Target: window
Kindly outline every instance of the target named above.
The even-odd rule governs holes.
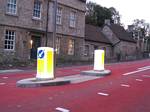
[[[56,54],[59,54],[60,52],[60,39],[62,38],[58,37],[56,39]]]
[[[89,45],[85,45],[85,56],[89,56]]]
[[[73,12],[73,10],[70,14],[70,27],[73,27],[73,29],[76,25],[76,12]]]
[[[16,0],[7,0],[7,13],[14,14],[18,13],[17,12],[17,5]]]
[[[34,3],[34,4],[33,17],[36,18],[40,19],[41,17],[41,2],[39,0],[35,0]]]
[[[56,22],[56,24],[61,25],[62,23],[62,9],[63,8],[59,7],[57,9]]]
[[[74,55],[74,45],[75,41],[72,39],[70,39],[68,45],[68,55]]]
[[[7,30],[6,29],[5,36],[5,41],[4,46],[5,50],[14,50],[15,42],[15,35],[16,37],[15,31]]]

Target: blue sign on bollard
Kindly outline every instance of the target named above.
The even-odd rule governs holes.
[[[38,54],[38,58],[43,59],[45,55],[45,54],[44,50],[39,50]]]

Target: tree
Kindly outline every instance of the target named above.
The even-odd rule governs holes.
[[[144,19],[139,20],[141,19],[136,19],[134,20],[133,21],[133,25],[132,23],[133,27],[133,30],[137,32],[140,32],[138,36],[142,38],[144,38],[148,36],[149,36],[150,25],[147,23],[146,23]]]
[[[113,21],[112,18],[112,13],[108,8],[104,7],[101,6],[97,4],[92,2],[88,2],[87,5],[86,10],[87,8],[86,15],[86,23],[89,24],[100,26],[104,25],[105,20],[108,19],[112,22]]]
[[[114,7],[110,7],[109,10],[111,11],[113,23],[121,25],[120,19],[121,17],[119,13],[119,11],[117,11]]]
[[[149,44],[150,36],[149,37],[150,25],[147,23],[146,23],[144,19],[139,20],[141,19],[136,19],[134,20],[132,25],[129,25],[133,27],[131,33],[132,31],[133,37],[133,38],[137,40],[137,48],[142,52],[144,52],[150,49],[148,45]]]

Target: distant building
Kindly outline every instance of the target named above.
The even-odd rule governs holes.
[[[102,31],[104,34],[112,44],[113,53],[113,57],[119,60],[126,60],[135,58],[137,50],[136,47],[136,42],[130,35],[122,26],[115,24],[107,24],[103,27]]]
[[[100,27],[95,26],[86,24],[85,27],[86,25],[85,30],[85,49],[84,56],[86,60],[90,60],[93,59],[94,55],[94,50],[98,49],[102,49],[105,50],[105,56],[106,60],[110,60],[112,55],[111,43],[110,42],[105,36],[102,32]]]
[[[29,59],[36,59],[36,56],[37,48],[41,46],[45,46],[46,40],[46,36],[47,34],[48,39],[47,44],[48,47],[52,47],[52,42],[53,42],[52,38],[54,22],[54,1],[52,0],[1,0],[0,5],[0,56],[1,60],[0,61],[10,61],[15,59],[25,61]],[[58,4],[56,17],[57,31],[56,45],[58,57],[63,55],[72,57],[76,56],[77,57],[82,57],[83,53],[83,48],[85,24],[85,19],[86,1],[84,0],[58,0]],[[48,22],[48,29],[46,34],[46,32],[47,24]],[[47,16],[47,9],[48,11],[48,19]],[[49,4],[49,8],[47,7],[48,5],[46,4]]]

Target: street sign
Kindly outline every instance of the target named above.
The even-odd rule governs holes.
[[[38,58],[43,59],[45,54],[44,51],[45,50],[39,50],[38,53]]]

